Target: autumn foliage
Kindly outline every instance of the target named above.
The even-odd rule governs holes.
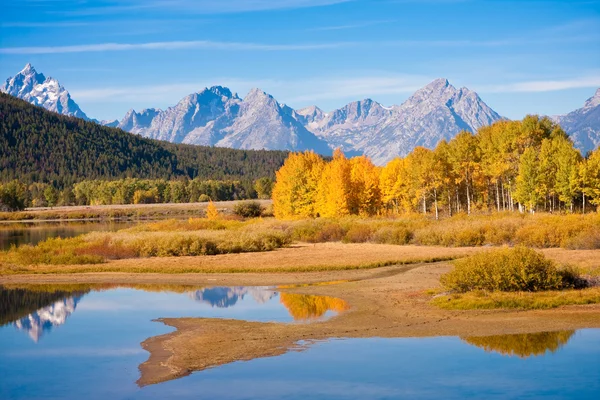
[[[280,302],[284,305],[295,320],[307,320],[320,318],[325,315],[327,311],[332,311],[340,313],[349,309],[349,305],[342,299],[326,296],[321,296],[291,293],[280,293]]]
[[[449,216],[462,212],[469,214],[475,211],[522,211],[573,212],[577,209],[585,212],[600,204],[600,150],[596,149],[585,158],[581,155],[565,132],[548,118],[529,116],[521,121],[502,121],[480,129],[474,134],[464,131],[448,142],[442,141],[432,150],[418,146],[405,157],[395,158],[382,167],[374,166],[368,157],[363,156],[347,159],[340,149],[335,151],[331,160],[327,162],[313,152],[292,153],[278,172],[273,191],[274,212],[277,218],[288,219],[320,216],[333,218],[351,215],[368,216],[414,212],[433,213],[437,219],[442,214]]]
[[[552,332],[545,332],[521,334],[501,335],[478,337],[468,337],[461,340],[469,344],[482,348],[487,352],[496,352],[503,355],[514,356],[521,358],[544,355],[548,352],[554,353],[567,343],[574,334],[574,331],[556,331]]]

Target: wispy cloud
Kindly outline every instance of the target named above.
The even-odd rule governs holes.
[[[503,47],[534,45],[541,45],[549,43],[595,42],[599,38],[587,36],[577,36],[572,37],[533,39],[515,38],[481,41],[471,40],[386,40],[369,42],[365,41],[361,42],[357,41],[314,43],[290,43],[278,44],[243,42],[232,42],[205,40],[152,42],[142,43],[103,43],[57,46],[5,47],[0,49],[0,54],[50,54],[96,52],[126,51],[139,50],[167,50],[198,49],[244,51],[300,51],[358,47],[438,47],[442,48],[461,47]]]
[[[95,52],[123,51],[140,50],[171,50],[194,49],[229,50],[242,51],[295,51],[328,49],[352,46],[355,43],[349,42],[305,44],[266,44],[258,43],[226,42],[202,40],[203,41],[180,41],[137,43],[107,43],[60,46],[20,47],[16,47],[0,48],[0,54],[49,54],[72,53]]]
[[[396,21],[394,20],[375,20],[371,21],[366,21],[358,23],[352,24],[336,25],[316,27],[307,29],[307,31],[333,31],[340,30],[355,29],[372,26],[382,24],[391,23]]]
[[[154,10],[163,10],[168,13],[181,12],[200,14],[214,14],[235,13],[289,9],[327,6],[351,1],[355,0],[224,0],[177,0],[173,1],[161,0],[128,0],[117,2],[108,0],[103,2],[102,6],[87,7],[83,7],[56,12],[65,15],[94,15],[117,14],[125,13],[133,11]]]
[[[588,76],[559,80],[537,80],[512,83],[485,85],[480,86],[477,90],[483,93],[525,93],[548,92],[572,89],[587,88],[596,88],[600,87],[600,74],[592,76]]]
[[[11,27],[20,28],[60,28],[77,27],[90,25],[90,22],[76,21],[60,21],[58,22],[8,22],[0,23],[0,27],[5,28],[13,28]]]

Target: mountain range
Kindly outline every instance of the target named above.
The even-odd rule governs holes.
[[[407,155],[415,146],[434,147],[443,139],[449,140],[462,130],[473,131],[503,118],[483,101],[477,93],[466,88],[457,89],[445,79],[437,79],[416,92],[401,104],[387,107],[371,99],[356,101],[336,110],[325,112],[316,106],[295,110],[277,100],[260,89],[252,89],[243,99],[223,86],[214,86],[186,96],[175,105],[164,110],[149,108],[137,112],[131,108],[121,120],[103,121],[92,121],[146,137],[170,142],[242,149],[289,150],[294,151],[312,150],[327,155],[338,147],[350,154],[365,154],[380,166],[395,157]],[[0,90],[57,113],[88,119],[66,90],[54,79],[36,72],[28,63],[25,68],[5,83]],[[581,108],[566,115],[553,117],[570,134],[578,148],[584,153],[600,145],[600,89]]]

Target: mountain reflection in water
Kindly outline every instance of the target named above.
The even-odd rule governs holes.
[[[258,304],[264,304],[273,297],[277,296],[277,292],[272,290],[268,287],[214,287],[197,290],[188,293],[188,296],[194,300],[203,302],[209,304],[214,307],[223,308],[227,308],[233,306],[246,295],[251,295]]]
[[[44,333],[48,332],[54,327],[64,324],[69,316],[74,312],[80,300],[89,290],[78,287],[75,289],[62,286],[49,286],[37,287],[33,290],[21,288],[5,288],[0,285],[0,326],[7,324],[13,324],[16,328],[25,332],[37,343]]]
[[[508,356],[516,356],[520,358],[525,358],[543,355],[549,352],[554,353],[566,344],[571,338],[576,331],[569,330],[570,331],[540,332],[536,333],[518,334],[499,335],[479,337],[472,337],[462,338],[463,341],[471,345],[482,348],[487,352],[494,352]]]
[[[214,307],[223,308],[227,308],[233,306],[246,295],[250,295],[259,304],[263,304],[275,297],[279,296],[280,302],[287,310],[294,320],[298,321],[311,320],[321,318],[329,311],[340,313],[349,309],[348,304],[342,299],[324,296],[278,292],[268,287],[213,287],[194,291],[187,294],[194,300],[204,302]]]
[[[324,318],[336,313],[340,313],[350,308],[342,299],[322,296],[279,292],[270,287],[215,287],[192,290],[191,286],[163,285],[110,285],[76,284],[74,285],[32,285],[25,288],[9,288],[0,286],[0,326],[10,324],[20,331],[25,332],[34,342],[38,342],[42,336],[53,329],[66,323],[68,318],[76,311],[78,305],[87,294],[98,292],[107,292],[119,289],[127,289],[132,297],[122,300],[124,304],[144,293],[163,293],[171,299],[184,297],[208,305],[212,308],[236,308],[241,315],[240,319],[253,320],[247,317],[248,307],[262,310],[267,320],[283,320],[279,316],[286,315],[294,321],[311,321]],[[214,312],[207,315],[206,307],[199,306],[197,310],[193,309],[190,316],[203,317],[215,317]],[[140,302],[127,305],[141,308],[139,309],[152,309],[153,305]],[[156,318],[169,315],[162,315],[159,307]]]
[[[42,308],[14,322],[15,327],[20,330],[27,332],[33,341],[38,342],[41,336],[45,333],[49,332],[54,327],[59,326],[64,324],[69,316],[74,312],[78,303],[83,296],[74,296],[62,299],[48,306]]]

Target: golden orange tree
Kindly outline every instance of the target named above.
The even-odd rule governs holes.
[[[282,219],[287,219],[297,217],[313,217],[317,214],[315,206],[318,186],[325,163],[321,157],[310,150],[309,152],[300,153],[291,153],[281,168],[276,174],[276,181],[274,185],[272,194],[274,211],[276,217]]]

